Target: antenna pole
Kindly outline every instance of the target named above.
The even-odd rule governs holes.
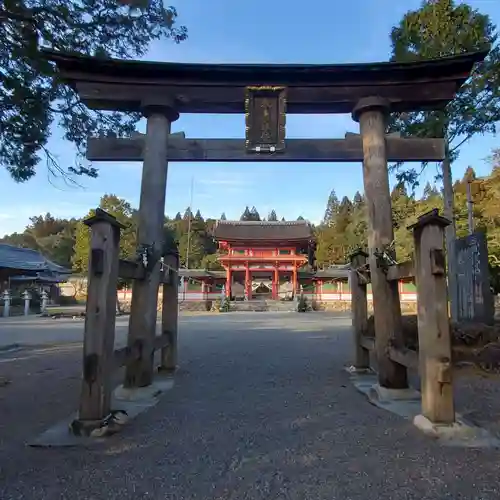
[[[194,181],[194,177],[191,178],[190,199],[189,211],[188,224],[188,235],[187,239],[186,262],[186,269],[189,269],[190,244],[191,240],[191,235],[192,215],[193,195]]]

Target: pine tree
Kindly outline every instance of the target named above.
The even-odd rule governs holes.
[[[335,228],[338,235],[343,237],[346,230],[350,222],[353,208],[353,204],[347,196],[344,196],[339,206],[338,213],[336,217],[335,224]]]
[[[223,212],[220,217],[220,220],[224,221],[227,220],[225,212]]]
[[[199,209],[196,211],[195,218],[198,221],[203,221],[203,218]]]
[[[177,212],[177,213],[174,219],[175,221],[179,221],[182,220],[182,216],[180,212]]]
[[[440,194],[438,190],[435,185],[431,185],[428,181],[425,187],[424,186],[423,194],[423,198],[424,200],[428,200],[437,196]]]
[[[365,199],[359,192],[356,192],[353,199],[353,206],[350,223],[346,230],[346,236],[349,248],[353,249],[358,248],[366,248],[367,244],[367,215]]]
[[[333,224],[338,213],[339,208],[340,204],[335,192],[335,190],[332,190],[329,196],[323,220],[323,225],[329,225]]]
[[[406,221],[408,217],[412,216],[415,210],[415,200],[409,196],[406,188],[404,182],[399,182],[393,189],[391,193],[391,198],[393,222],[393,226],[395,230],[399,229],[401,227],[406,230]]]
[[[452,0],[424,0],[417,10],[406,13],[398,25],[391,30],[392,54],[391,60],[399,62],[424,60],[487,49],[491,49],[483,62],[475,65],[470,78],[458,89],[452,102],[441,110],[421,111],[391,115],[389,131],[399,131],[404,136],[444,138],[446,144],[445,157],[441,165],[443,184],[444,210],[442,214],[453,222],[445,230],[451,313],[452,320],[456,322],[458,315],[458,289],[456,283],[458,267],[455,245],[456,236],[452,172],[451,163],[458,157],[461,146],[474,135],[494,132],[500,117],[500,100],[498,96],[500,77],[500,48],[497,30],[489,17],[466,3]],[[416,184],[419,174],[415,168],[398,171],[398,179]]]
[[[353,201],[353,205],[355,209],[362,206],[364,203],[364,198],[362,194],[358,191],[357,191],[354,196]]]
[[[305,220],[304,217],[303,218],[300,214],[299,217],[298,216],[297,221],[304,221]]]
[[[271,210],[268,216],[268,221],[278,221],[277,215],[274,209],[272,210]]]
[[[250,220],[255,221],[260,221],[261,219],[259,213],[254,205],[250,211],[250,216],[251,216]]]
[[[247,221],[251,220],[251,215],[250,210],[248,206],[246,206],[245,209],[240,218],[240,221]]]
[[[185,220],[189,220],[193,218],[193,215],[190,207],[188,207],[185,211],[184,216],[183,214],[183,219]]]
[[[170,39],[177,43],[187,37],[186,28],[176,25],[177,11],[160,0],[107,1],[19,0],[0,1],[0,72],[1,76],[0,91],[0,163],[17,182],[26,181],[35,175],[40,159],[45,158],[50,172],[54,174],[84,174],[96,177],[97,169],[81,164],[65,169],[47,149],[47,143],[51,133],[58,125],[61,129],[61,137],[71,141],[83,155],[88,136],[111,132],[120,135],[132,132],[141,115],[94,111],[83,106],[75,92],[67,87],[57,75],[56,68],[45,60],[40,49],[46,47],[59,51],[109,58],[130,59],[143,56],[153,41]]]

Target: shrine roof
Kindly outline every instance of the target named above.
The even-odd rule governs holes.
[[[482,61],[487,56],[487,50],[434,59],[408,62],[381,62],[350,64],[222,64],[155,62],[94,57],[43,49],[45,57],[56,64],[61,79],[75,88],[85,104],[94,109],[114,109],[124,111],[140,111],[144,99],[156,95],[161,97],[167,95],[175,101],[178,113],[244,113],[245,87],[259,85],[287,86],[287,113],[350,113],[360,98],[377,95],[391,101],[393,111],[409,111],[419,109],[434,109],[449,102],[468,77],[475,63]]]
[[[70,274],[71,271],[49,260],[35,250],[25,248],[21,248],[6,244],[0,244],[0,269],[8,269],[14,271],[22,271],[28,273],[43,273],[66,274]]]
[[[179,276],[187,278],[193,278],[193,279],[206,277],[217,278],[226,278],[226,271],[218,271],[203,269],[191,269],[179,268]]]
[[[218,220],[213,230],[213,235],[216,240],[223,241],[244,243],[259,242],[305,242],[313,239],[313,231],[310,223],[304,220],[298,221],[230,221]]]

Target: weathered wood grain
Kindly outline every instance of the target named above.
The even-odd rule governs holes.
[[[374,351],[375,349],[375,339],[373,338],[368,337],[364,337],[360,340],[360,344],[364,347],[363,348],[369,351]]]
[[[357,136],[350,136],[345,139],[287,139],[285,150],[278,153],[250,153],[246,152],[244,139],[192,139],[170,138],[166,161],[187,162],[197,161],[214,162],[363,162],[363,151],[361,138]],[[402,161],[411,162],[440,161],[444,158],[444,143],[442,139],[401,138],[386,136],[387,160],[393,162]],[[92,161],[143,161],[144,137],[138,136],[131,138],[89,138],[87,146],[87,158]]]
[[[415,264],[417,284],[418,304],[418,336],[422,402],[422,414],[434,423],[451,424],[455,419],[451,366],[452,360],[450,326],[448,312],[448,300],[444,252],[444,228],[449,224],[448,220],[441,217],[435,213],[424,214],[416,224],[412,226],[415,244]]]
[[[405,367],[393,361],[388,357],[387,348],[394,343],[400,345],[401,325],[401,308],[398,290],[398,282],[388,282],[384,271],[378,264],[376,253],[386,249],[394,239],[386,148],[388,141],[385,137],[385,117],[387,103],[378,97],[360,102],[355,111],[359,120],[363,146],[363,176],[368,216],[368,238],[370,274],[372,287],[375,329],[375,348],[378,366],[378,379],[380,386],[393,389],[408,388],[407,371]]]
[[[143,352],[140,342],[131,346],[127,346],[114,350],[113,355],[113,365],[114,369],[118,369],[130,363],[141,361]],[[159,336],[156,336],[153,341],[153,351],[160,349],[164,349],[170,341],[169,337],[163,335]]]
[[[415,269],[413,261],[408,261],[389,266],[387,273],[387,281],[398,281],[416,277],[415,276]]]
[[[123,226],[108,214],[98,209],[96,215],[84,221],[91,228],[89,261],[88,286],[84,332],[83,365],[83,375],[79,409],[79,421],[84,422],[93,422],[101,420],[109,414],[110,406],[115,330],[116,300],[120,230]]]
[[[388,347],[388,352],[390,359],[399,364],[408,368],[413,369],[418,369],[419,365],[419,357],[417,352],[403,347],[396,348],[392,347]]]
[[[176,370],[177,366],[177,348],[178,326],[178,312],[179,308],[178,295],[178,255],[174,254],[164,256],[164,263],[171,268],[171,284],[163,284],[162,312],[162,334],[168,341],[162,351],[160,369],[172,372]]]
[[[244,113],[246,83],[224,83],[214,86],[195,84],[184,85],[159,83],[155,85],[147,82],[119,82],[88,81],[78,76],[74,85],[83,103],[92,109],[115,110],[130,112],[140,111],[142,102],[145,98],[157,95],[159,99],[167,95],[175,102],[178,113]],[[457,89],[457,82],[450,78],[451,80],[402,83],[396,85],[392,82],[379,83],[373,82],[369,85],[361,85],[354,83],[343,82],[339,85],[314,86],[304,85],[287,85],[287,114],[317,114],[350,113],[358,101],[370,95],[377,95],[385,98],[390,102],[392,111],[407,111],[421,109],[439,109],[452,99]]]
[[[139,262],[131,260],[120,259],[119,264],[119,277],[123,279],[132,280],[138,280],[145,279],[146,275],[145,269]],[[160,275],[160,283],[167,284],[171,283],[171,276],[166,268],[163,271],[159,271]]]
[[[356,268],[364,266],[367,261],[367,255],[362,252],[356,252],[351,257],[351,269],[350,274],[352,313],[352,320],[354,340],[355,354],[354,366],[360,369],[369,368],[370,364],[369,351],[362,344],[362,339],[366,336],[368,329],[368,314],[367,291],[367,285],[365,280],[361,280]]]
[[[165,161],[168,145],[168,136],[170,132],[170,121],[167,114],[155,109],[147,116],[147,131],[145,141],[140,201],[138,215],[138,225],[137,240],[139,246],[149,248],[152,253],[150,267],[147,271],[145,278],[133,281],[131,309],[128,336],[128,345],[132,346],[138,341],[142,344],[143,354],[140,360],[127,365],[124,383],[125,387],[142,387],[150,385],[152,381],[154,368],[154,353],[153,344],[156,329],[158,292],[161,274],[161,263],[159,257],[163,249],[163,231],[167,175],[167,165]]]

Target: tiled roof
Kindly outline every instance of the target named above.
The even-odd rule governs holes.
[[[61,283],[67,281],[68,277],[64,274],[58,274],[56,275],[44,273],[37,273],[33,275],[18,275],[10,277],[11,282],[26,282],[49,283]]]
[[[43,255],[36,251],[31,249],[21,248],[5,244],[0,244],[0,269],[5,268],[15,270],[20,270],[28,272],[44,272],[65,274],[69,274],[70,270],[58,265],[47,259]]]
[[[214,228],[213,234],[215,239],[222,241],[271,241],[275,242],[282,241],[309,241],[313,236],[313,232],[310,223],[305,221],[229,221],[219,220]]]
[[[203,269],[191,269],[179,268],[179,275],[188,278],[197,278],[206,277],[221,278],[225,278],[226,274],[225,271],[215,271]]]

